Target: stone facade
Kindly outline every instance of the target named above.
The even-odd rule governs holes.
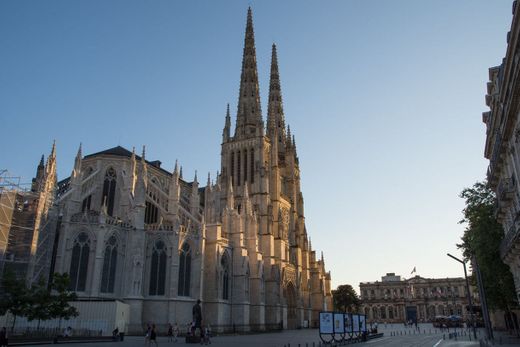
[[[465,319],[469,318],[467,309],[468,303],[464,278],[452,278],[430,279],[417,276],[407,279],[403,279],[392,272],[382,277],[381,281],[360,283],[360,289],[362,304],[362,313],[366,314],[370,322],[399,323],[411,320],[421,322],[427,322],[440,315],[459,315]],[[475,289],[470,286],[470,292],[472,296],[473,305],[478,306],[479,300]]]
[[[520,190],[518,182],[520,170],[520,124],[519,120],[520,104],[520,68],[518,61],[520,54],[519,36],[520,32],[520,8],[515,0],[513,7],[513,18],[511,28],[507,36],[507,49],[506,54],[500,65],[489,69],[489,80],[487,87],[486,103],[490,110],[483,113],[483,121],[486,125],[486,140],[484,154],[489,161],[487,176],[488,184],[496,193],[497,200],[496,213],[497,220],[502,224],[504,231],[504,237],[500,249],[502,259],[510,268],[513,275],[518,298],[520,298]]]
[[[182,178],[182,169],[176,164],[173,172],[163,169],[159,161],[146,161],[144,147],[141,157],[119,146],[83,157],[80,146],[70,178],[61,182],[57,200],[61,214],[55,271],[70,273],[72,280],[71,287],[80,298],[115,299],[130,305],[130,332],[139,332],[147,321],[160,325],[176,322],[183,326],[192,320],[192,307],[197,299],[202,299],[204,324],[208,323],[216,331],[232,330],[242,331],[300,327],[306,324],[317,326],[319,311],[331,309],[330,273],[326,272],[323,254],[319,260],[310,243],[305,225],[303,198],[300,187],[300,172],[295,140],[285,125],[276,49],[273,44],[267,121],[265,125],[261,113],[252,16],[248,10],[239,99],[234,135],[231,131],[231,118],[228,104],[222,136],[221,169],[214,182],[209,176],[205,187],[199,186],[197,174],[191,183]]]

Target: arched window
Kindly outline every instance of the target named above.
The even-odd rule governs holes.
[[[158,219],[158,209],[156,205],[148,201],[146,201],[145,204],[145,224],[152,224],[157,223]]]
[[[227,300],[229,299],[229,294],[230,282],[229,284],[230,279],[229,262],[228,258],[226,254],[224,254],[221,259],[222,275],[222,299]]]
[[[250,152],[250,182],[251,184],[254,183],[254,149],[251,149]]]
[[[165,295],[165,287],[166,265],[167,258],[166,253],[166,246],[163,241],[159,240],[155,242],[152,252],[151,265],[150,276],[150,280],[149,295]]]
[[[116,277],[117,259],[118,249],[117,240],[115,236],[111,236],[106,244],[104,258],[102,277],[101,286],[101,293],[114,293],[115,277]]]
[[[82,232],[77,237],[74,242],[74,245],[72,251],[71,264],[69,273],[71,278],[70,285],[70,290],[75,291],[85,291],[89,257],[90,249],[90,239],[86,233]]]
[[[116,180],[117,178],[115,170],[113,168],[109,168],[106,172],[104,181],[102,197],[101,203],[102,205],[106,203],[108,215],[112,216],[113,212],[115,196]]]
[[[247,176],[248,169],[247,152],[247,150],[244,150],[244,180],[244,184],[248,179],[248,174]]]
[[[241,153],[239,150],[237,153],[237,186],[240,186],[241,184]]]
[[[190,296],[191,274],[191,251],[190,247],[188,243],[184,243],[180,251],[179,258],[179,266],[178,289],[178,296]]]
[[[234,176],[235,172],[234,163],[234,152],[231,152],[230,165],[230,171],[231,181],[233,185],[234,183]]]

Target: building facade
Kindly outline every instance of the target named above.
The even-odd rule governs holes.
[[[459,315],[465,319],[469,318],[468,311],[469,304],[467,298],[465,278],[450,278],[432,279],[416,276],[409,279],[403,279],[394,273],[387,273],[381,281],[360,283],[360,290],[362,305],[362,313],[366,314],[368,320],[372,322],[399,323],[410,321],[425,322],[431,321],[437,316]],[[479,303],[477,292],[474,288],[470,287],[473,305],[478,307]]]
[[[295,140],[285,123],[276,48],[273,44],[266,123],[261,111],[252,15],[248,9],[239,96],[235,126],[232,133],[229,105],[225,116],[222,137],[220,172],[213,182],[209,176],[205,185],[200,185],[196,174],[192,182],[185,180],[177,162],[172,172],[161,167],[161,161],[147,161],[144,146],[141,156],[120,146],[84,156],[80,145],[70,177],[59,182],[55,204],[59,218],[56,240],[54,271],[70,273],[71,287],[83,300],[118,300],[130,306],[130,332],[141,332],[147,322],[163,325],[176,322],[183,326],[192,320],[192,308],[197,299],[202,300],[204,322],[217,331],[231,330],[242,331],[317,326],[319,311],[332,309],[330,272],[326,272],[323,255],[318,259],[311,246],[305,224],[304,203],[300,185],[300,171]]]
[[[520,300],[520,188],[518,182],[520,171],[520,125],[519,121],[520,103],[520,67],[518,63],[520,48],[519,42],[520,28],[520,8],[514,0],[512,12],[513,16],[511,28],[507,36],[507,47],[506,54],[500,65],[489,69],[489,81],[487,85],[486,103],[489,107],[489,111],[483,113],[482,119],[486,126],[486,140],[484,154],[489,161],[487,180],[490,187],[496,192],[497,202],[495,213],[498,221],[502,224],[504,231],[504,237],[500,249],[501,258],[510,268],[513,275],[517,296]]]

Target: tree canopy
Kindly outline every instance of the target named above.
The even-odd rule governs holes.
[[[352,286],[348,284],[344,285],[340,285],[337,289],[332,291],[333,299],[333,303],[336,310],[344,312],[355,313],[360,309],[361,301]]]
[[[474,256],[480,268],[484,289],[486,293],[487,302],[490,309],[500,309],[508,311],[517,305],[515,289],[512,275],[508,266],[501,260],[499,247],[504,235],[503,229],[494,216],[496,197],[494,193],[485,182],[477,182],[470,188],[465,188],[459,196],[464,199],[466,205],[463,211],[464,218],[459,222],[467,225],[462,238],[462,243],[457,245],[461,249],[466,260],[471,260]]]

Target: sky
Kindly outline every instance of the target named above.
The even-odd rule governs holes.
[[[488,68],[499,64],[506,52],[506,36],[512,21],[512,0],[309,1],[304,0],[220,1],[51,0],[47,1],[5,0],[0,2],[0,167],[30,183],[41,155],[47,155],[56,139],[59,180],[69,176],[80,141],[85,155],[120,145],[129,149],[146,145],[147,160],[161,160],[164,168],[171,171],[177,158],[182,165],[185,179],[191,179],[197,169],[199,178],[219,170],[221,137],[227,102],[231,105],[233,125],[236,114],[247,6],[252,6],[262,106],[264,121],[266,117],[271,45],[276,42],[286,121],[296,137],[304,198],[307,230],[318,253],[324,251],[326,268],[332,272],[332,287],[348,283],[358,290],[359,282],[376,281],[389,271],[408,278],[414,266],[421,277],[463,277],[463,268],[445,254],[461,255],[456,246],[465,227],[459,224],[465,202],[458,196],[462,189],[484,179],[488,163],[483,156],[485,129],[481,116],[484,111]]]

